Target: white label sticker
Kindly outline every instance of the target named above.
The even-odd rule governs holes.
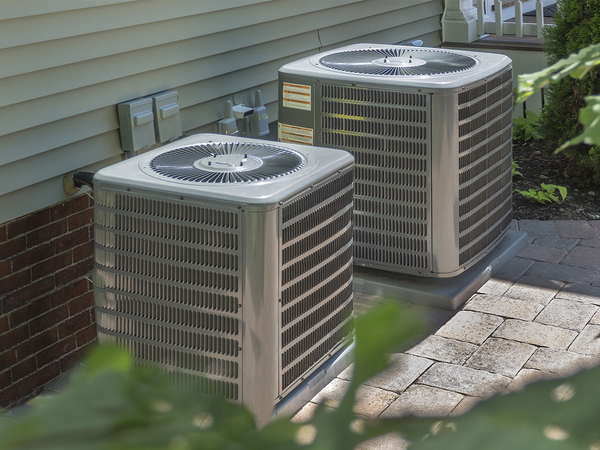
[[[302,85],[283,82],[283,89],[282,97],[283,101],[283,106],[286,107],[310,111],[311,109],[311,85]]]
[[[278,137],[281,142],[289,142],[302,144],[309,145],[313,145],[313,130],[309,128],[300,127],[278,123]]]

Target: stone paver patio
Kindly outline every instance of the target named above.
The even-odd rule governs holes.
[[[513,222],[513,228],[527,232],[529,245],[484,285],[456,312],[442,311],[407,303],[407,308],[419,309],[424,313],[429,332],[404,352],[391,356],[391,367],[365,384],[357,394],[356,413],[366,417],[445,416],[464,413],[481,400],[500,393],[520,389],[534,381],[568,376],[580,370],[600,364],[600,225],[600,221],[560,221],[550,222],[523,220]],[[352,375],[352,366],[333,381],[295,416],[294,421],[306,420],[320,401],[334,408],[343,397]],[[407,445],[394,436],[385,436],[365,444],[364,449],[399,449]],[[358,315],[381,299],[357,292],[355,296]]]

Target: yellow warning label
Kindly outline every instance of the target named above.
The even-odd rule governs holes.
[[[313,145],[313,130],[309,128],[300,127],[278,123],[278,137],[281,142],[286,142],[297,143],[307,145]]]
[[[285,107],[311,111],[311,85],[303,85],[283,82],[282,104]]]

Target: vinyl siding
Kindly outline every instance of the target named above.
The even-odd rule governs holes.
[[[216,122],[223,117],[226,99],[253,105],[253,90],[261,89],[271,122],[277,119],[277,69],[287,62],[328,49],[356,42],[399,43],[421,38],[427,46],[439,46],[442,1],[404,0],[269,1],[265,0],[97,1],[30,0],[26,2],[9,2],[0,9],[0,99],[0,224],[67,198],[62,187],[63,174],[80,169],[93,171],[122,159],[116,104],[166,90],[178,90],[183,130],[185,134],[216,130]]]

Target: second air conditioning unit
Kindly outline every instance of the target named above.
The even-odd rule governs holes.
[[[346,149],[355,156],[355,206],[354,235],[356,264],[388,271],[432,277],[452,277],[468,269],[495,247],[509,227],[511,221],[512,103],[512,64],[508,57],[496,54],[376,44],[357,44],[329,51],[284,65],[279,72],[279,141]]]
[[[139,364],[153,365],[169,373],[178,384],[243,403],[255,414],[258,424],[263,426],[271,416],[295,401],[298,409],[351,362],[347,351],[353,335],[352,234],[353,157],[346,152],[209,134],[195,135],[100,170],[94,177],[95,211],[95,274],[94,291],[99,343],[115,343],[130,351]]]

